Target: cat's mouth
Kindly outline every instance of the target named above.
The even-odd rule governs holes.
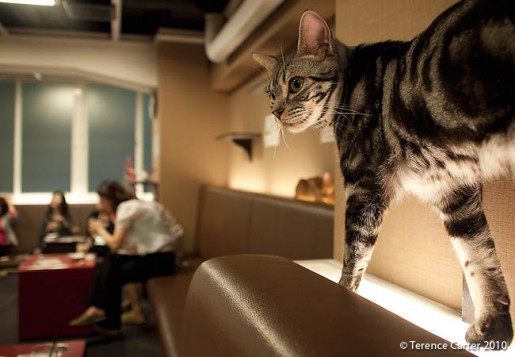
[[[281,121],[281,125],[286,129],[293,132],[298,132],[304,130],[309,126],[305,125],[308,120],[308,119],[305,118],[303,119],[292,121]]]
[[[331,125],[331,120],[319,120],[314,122],[310,121],[310,118],[301,118],[303,119],[296,120],[284,121],[280,121],[283,128],[288,130],[293,133],[298,133],[303,131],[311,127],[315,129],[322,129],[326,127]]]

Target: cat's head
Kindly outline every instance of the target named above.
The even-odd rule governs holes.
[[[266,88],[270,101],[271,110],[282,126],[292,132],[300,132],[310,127],[323,127],[331,123],[337,109],[341,95],[342,87],[342,77],[341,64],[335,42],[329,27],[325,21],[317,14],[311,11],[306,11],[300,20],[297,52],[287,59],[260,54],[254,54],[254,59],[267,70],[270,80]]]

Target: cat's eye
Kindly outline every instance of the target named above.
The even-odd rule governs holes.
[[[295,93],[299,92],[302,88],[304,83],[304,81],[302,78],[298,77],[293,77],[295,78],[290,79],[289,84],[289,89],[290,93]]]

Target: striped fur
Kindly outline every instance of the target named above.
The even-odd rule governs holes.
[[[414,193],[438,212],[448,232],[464,271],[474,303],[476,319],[467,332],[467,342],[500,341],[511,343],[513,332],[509,311],[510,299],[482,205],[481,193],[483,180],[512,174],[515,170],[515,12],[510,0],[464,0],[447,10],[434,21],[427,30],[410,42],[385,42],[349,48],[333,39],[328,26],[317,14],[307,11],[300,20],[298,52],[286,59],[254,54],[254,58],[269,71],[270,80],[267,90],[271,99],[271,109],[283,127],[296,133],[310,127],[334,126],[347,198],[344,265],[340,284],[352,290],[357,288],[372,254],[384,214],[392,201],[400,198],[407,192]]]

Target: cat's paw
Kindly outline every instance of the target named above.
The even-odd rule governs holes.
[[[475,344],[480,344],[481,346],[485,346],[491,349],[501,349],[510,345],[513,338],[513,329],[510,314],[508,313],[499,313],[501,314],[489,315],[484,315],[472,324],[467,330],[465,338],[468,343]]]
[[[351,291],[356,291],[361,281],[362,275],[357,275],[355,276],[342,274],[338,284],[346,288]]]

